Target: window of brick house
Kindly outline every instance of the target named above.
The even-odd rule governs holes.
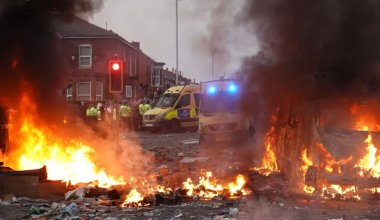
[[[73,97],[72,96],[73,90],[72,86],[68,86],[70,87],[67,87],[66,92],[66,100],[69,101],[73,101]]]
[[[153,69],[152,78],[152,85],[155,86],[161,86],[161,69],[157,68],[155,68]]]
[[[125,94],[127,98],[132,98],[133,97],[132,86],[128,85],[126,86],[125,87]]]
[[[103,83],[101,82],[97,82],[96,85],[96,101],[103,101]]]
[[[86,68],[88,68],[92,66],[92,46],[88,44],[81,44],[83,45],[79,45],[79,67]]]
[[[78,82],[77,85],[77,101],[91,101],[91,83],[89,82]]]

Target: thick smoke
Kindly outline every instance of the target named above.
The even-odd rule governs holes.
[[[16,105],[20,98],[20,95],[26,91],[30,92],[37,105],[37,113],[44,119],[53,119],[56,113],[60,113],[63,109],[62,105],[61,94],[64,87],[67,82],[67,76],[65,67],[59,49],[59,42],[52,26],[51,22],[54,17],[58,16],[68,20],[75,14],[90,15],[102,6],[101,0],[0,0],[0,27],[1,31],[0,40],[0,96],[5,104]]]
[[[47,142],[33,151],[36,155],[48,155],[53,146],[59,143],[62,148],[70,145],[68,141],[74,139],[84,142],[96,150],[97,154],[91,154],[91,159],[101,168],[116,176],[122,175],[126,177],[142,175],[145,168],[151,160],[142,151],[138,143],[121,140],[120,136],[121,130],[115,127],[116,123],[111,126],[105,119],[95,124],[99,126],[88,126],[74,117],[82,114],[78,112],[67,112],[69,106],[64,98],[63,91],[68,82],[69,73],[60,49],[60,42],[52,23],[58,18],[70,22],[74,15],[90,16],[102,7],[102,0],[0,0],[0,55],[0,105],[11,105],[19,114],[15,113],[10,135],[10,148],[6,163],[17,168],[20,155],[18,151],[34,133],[25,134],[25,130],[18,127],[25,119],[21,113],[35,114],[35,126],[42,124],[40,129],[44,136],[43,141]],[[18,106],[24,93],[27,92],[32,105]],[[62,120],[66,113],[71,115],[68,126],[63,125]],[[124,159],[133,155],[133,161]],[[51,159],[41,157],[41,161]]]
[[[355,97],[373,95],[379,88],[379,76],[380,46],[377,42],[380,37],[380,2],[368,0],[364,1],[346,0],[323,0],[315,1],[293,0],[286,1],[276,0],[263,1],[259,0],[247,0],[239,19],[239,23],[254,31],[260,45],[260,52],[245,60],[242,70],[248,77],[250,90],[246,92],[252,97],[245,104],[249,110],[253,108],[265,114],[272,114],[277,107],[319,98],[348,96]]]

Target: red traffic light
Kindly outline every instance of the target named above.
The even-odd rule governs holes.
[[[119,93],[123,92],[123,62],[120,60],[110,60],[109,63],[109,90],[110,92]]]
[[[113,63],[112,65],[112,69],[116,71],[120,69],[120,64],[118,63]]]

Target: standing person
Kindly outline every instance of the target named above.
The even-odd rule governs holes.
[[[146,112],[151,109],[151,104],[150,106],[149,101],[145,100],[143,100],[143,101],[139,106],[139,110],[140,116],[143,116],[145,113]]]
[[[97,114],[98,120],[102,120],[102,117],[104,117],[104,107],[102,103],[98,103],[97,106]]]
[[[139,113],[139,102],[136,100],[135,99],[131,105],[131,128],[136,131],[140,129],[139,122],[140,118]]]
[[[94,126],[95,125],[95,121],[98,120],[99,115],[98,110],[93,104],[90,104],[88,108],[86,110],[86,120],[87,122],[90,126]]]
[[[142,128],[142,124],[143,116],[148,110],[152,109],[151,104],[150,106],[149,101],[144,99],[140,104],[138,107],[139,111],[139,127]]]
[[[126,127],[129,127],[130,121],[130,116],[131,110],[129,106],[125,100],[122,104],[121,106],[120,104],[119,113],[123,129]]]

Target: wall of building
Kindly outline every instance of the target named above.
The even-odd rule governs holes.
[[[109,93],[108,69],[109,61],[116,58],[121,59],[124,63],[124,89],[126,85],[132,86],[132,92],[133,98],[140,98],[141,94],[136,93],[139,87],[139,67],[140,69],[139,60],[139,51],[126,44],[119,39],[106,38],[102,39],[88,38],[84,38],[80,39],[63,39],[61,46],[67,65],[69,68],[69,73],[71,80],[73,101],[79,101],[77,98],[77,85],[81,82],[87,82],[91,83],[91,101],[96,101],[96,83],[103,83],[103,100],[110,100],[115,99],[117,100],[126,98],[125,88],[123,94],[113,94]],[[92,45],[92,66],[84,68],[79,66],[79,46],[84,44]]]

